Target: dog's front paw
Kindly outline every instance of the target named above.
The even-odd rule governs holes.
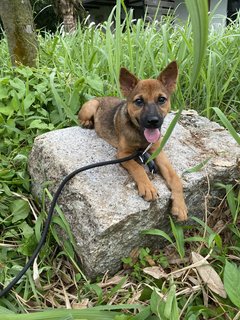
[[[188,214],[187,216],[188,211],[184,200],[183,199],[181,200],[173,200],[172,209],[172,215],[176,216],[178,221],[186,221],[188,218]]]
[[[139,183],[138,186],[139,195],[145,199],[143,200],[149,201],[153,201],[157,199],[158,198],[158,194],[156,189],[150,182],[148,183]]]
[[[94,128],[94,124],[92,120],[88,120],[84,121],[85,120],[79,120],[81,127],[88,129],[92,129]]]

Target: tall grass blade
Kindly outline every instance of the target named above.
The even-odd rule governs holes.
[[[193,173],[198,172],[203,169],[204,166],[208,163],[211,158],[212,157],[209,157],[199,163],[197,165],[185,170],[183,173],[184,174],[189,173]]]
[[[194,56],[193,71],[191,79],[190,86],[192,88],[196,82],[199,74],[205,53],[207,44],[208,34],[208,7],[207,0],[198,0],[194,1],[190,0],[185,0],[189,13],[191,17],[193,33],[194,43]],[[152,155],[149,159],[149,162],[156,157],[161,151],[168,140],[176,124],[180,117],[182,110],[180,107],[179,111],[169,126],[165,135],[161,142],[160,146]]]
[[[171,217],[170,216],[170,220],[172,232],[174,237],[176,241],[176,247],[179,254],[181,258],[184,258],[185,254],[184,241],[184,235],[183,230],[181,226],[176,224],[176,226],[174,223]]]
[[[58,111],[60,119],[63,122],[65,119],[63,112],[65,106],[56,89],[55,90],[54,80],[56,72],[56,70],[54,70],[50,75],[50,86],[54,97],[56,102],[56,104]]]
[[[239,145],[240,145],[240,137],[239,135],[233,127],[231,123],[230,122],[219,108],[215,107],[213,107],[213,109],[218,116],[221,121],[226,128],[229,132]]]
[[[164,238],[172,244],[173,244],[173,242],[169,235],[165,232],[161,230],[157,229],[148,229],[150,230],[146,230],[142,231],[142,234],[149,235],[153,235],[160,236]]]
[[[159,147],[153,154],[149,157],[148,162],[154,159],[161,151],[167,142],[172,133],[172,132],[180,117],[181,115],[182,109],[181,107],[171,122],[163,138]]]
[[[148,307],[143,308],[143,310],[142,310],[136,315],[131,318],[131,320],[145,320],[149,319],[149,317],[152,313],[150,306],[146,306]]]
[[[7,312],[5,308],[0,308],[0,318],[3,320],[66,320],[70,319],[83,320],[111,320],[116,319],[116,316],[121,316],[121,313],[113,311],[111,310],[134,309],[141,308],[142,306],[138,304],[121,304],[117,305],[106,305],[94,307],[92,308],[79,310],[75,309],[59,309],[51,310],[40,312],[25,314],[18,314]]]
[[[193,33],[194,45],[194,54],[193,69],[190,86],[193,87],[197,80],[205,54],[207,44],[208,34],[208,4],[207,0],[194,0],[196,1],[189,0],[185,0],[186,5],[190,15],[191,19]]]
[[[1,319],[8,320],[67,320],[71,319],[84,320],[103,320],[101,319],[109,320],[113,320],[118,313],[109,311],[101,311],[89,309],[83,310],[76,310],[58,309],[60,310],[55,310],[39,312],[26,314],[6,314],[2,315]]]

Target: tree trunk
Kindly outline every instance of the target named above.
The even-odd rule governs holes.
[[[23,64],[32,67],[36,66],[36,62],[38,50],[37,39],[34,27],[32,9],[29,0],[0,0],[0,14],[6,34],[8,42],[8,45],[12,63],[14,65],[18,65]]]
[[[82,5],[82,0],[54,0],[54,7],[58,16],[60,16],[63,20],[64,27],[64,31],[71,33],[72,32],[76,30],[77,24],[77,19],[79,15],[81,19],[82,19],[86,17],[86,12],[83,6]]]
[[[76,30],[77,21],[76,17],[74,13],[74,6],[72,2],[73,1],[60,0],[60,9],[62,14],[64,26],[64,30],[67,32],[72,32],[75,30]]]

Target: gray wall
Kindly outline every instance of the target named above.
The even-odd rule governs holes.
[[[226,24],[227,8],[227,0],[221,0],[223,1],[215,0],[211,0],[210,11],[215,13],[214,14],[211,23],[214,28],[216,28],[227,25]],[[175,0],[176,15],[176,19],[177,17],[179,23],[184,22],[187,20],[188,14],[186,6],[183,0]]]

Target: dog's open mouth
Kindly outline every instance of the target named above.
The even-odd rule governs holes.
[[[161,133],[159,129],[157,128],[145,128],[144,131],[144,135],[146,139],[149,143],[156,143],[160,138],[161,137]]]

